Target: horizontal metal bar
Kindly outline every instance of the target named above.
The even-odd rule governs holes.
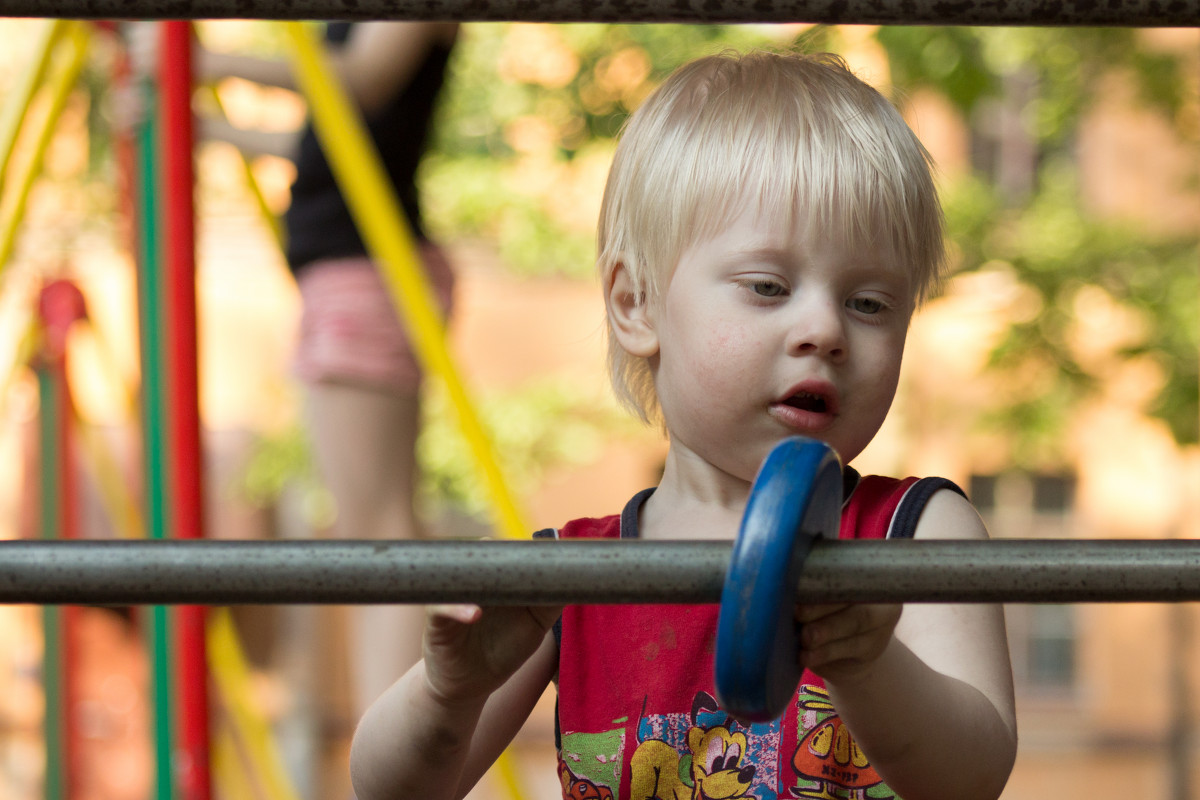
[[[480,21],[603,22],[791,22],[920,25],[1001,25],[1183,27],[1200,25],[1200,0],[954,0],[0,0],[0,17],[55,17],[97,19],[253,18],[264,19],[404,19]]]
[[[160,604],[329,604],[470,602],[487,605],[592,603],[718,603],[732,546],[729,542],[291,541],[91,541],[14,541],[0,543],[0,603],[119,605]],[[1200,600],[1200,540],[997,540],[981,541],[817,541],[799,578],[798,599],[802,602],[1164,602]]]

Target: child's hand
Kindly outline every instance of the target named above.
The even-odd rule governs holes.
[[[426,680],[433,693],[443,701],[452,703],[484,699],[503,684],[536,650],[562,611],[556,607],[506,607],[484,608],[473,605],[439,605],[428,608],[423,644]]]
[[[800,664],[825,679],[833,681],[844,680],[852,677],[867,667],[884,652],[891,640],[903,607],[898,604],[855,604],[851,605],[797,605],[794,617],[802,626]]]

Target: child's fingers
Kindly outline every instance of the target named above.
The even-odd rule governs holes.
[[[798,605],[794,608],[794,619],[801,624],[808,624],[850,608],[850,604],[810,604]]]
[[[482,607],[472,604],[438,604],[426,606],[426,612],[432,624],[436,624],[440,621],[448,621],[463,624],[475,624],[483,615]],[[530,606],[528,612],[543,630],[548,630],[561,615],[562,607],[540,606]]]
[[[445,604],[427,606],[427,620],[423,640],[423,651],[427,680],[440,695],[447,697],[472,697],[492,692],[513,674],[545,640],[546,633],[557,617],[557,609],[536,607],[482,607],[470,604]]]
[[[471,624],[479,620],[482,615],[482,607],[472,604],[440,604],[427,606],[426,613],[431,623],[435,624],[439,621],[450,621],[465,624]]]
[[[899,619],[902,606],[892,604],[859,604],[845,606],[836,611],[820,615],[803,623],[802,636],[802,644],[806,646],[818,646],[831,642],[872,636],[881,632],[889,636]]]
[[[823,665],[862,665],[878,657],[888,645],[903,606],[891,604],[861,604],[843,606],[802,607],[797,609],[796,616],[803,625],[801,632],[801,660],[805,666],[819,672]]]

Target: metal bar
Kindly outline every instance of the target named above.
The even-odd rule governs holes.
[[[718,603],[731,548],[730,542],[661,543],[454,541],[92,541],[0,542],[0,603],[136,605],[140,604],[405,603],[473,602],[485,605],[592,603]],[[817,542],[806,563],[797,589],[800,602],[1164,602],[1200,600],[1200,540],[997,540],[993,541],[907,541]]]
[[[172,19],[159,25],[160,46],[158,70],[160,90],[158,130],[162,160],[164,255],[163,263],[164,309],[163,321],[167,352],[164,420],[169,444],[165,458],[168,468],[171,535],[182,540],[204,538],[203,459],[200,432],[196,275],[192,95],[192,34],[190,22]],[[176,721],[177,749],[175,764],[176,795],[183,800],[211,800],[213,794],[210,751],[209,680],[205,642],[206,610],[203,606],[185,605],[175,609],[173,639],[178,714]]]
[[[67,629],[66,610],[47,606],[42,609],[43,639],[42,673],[45,708],[43,730],[46,764],[43,800],[62,800],[67,797],[70,756],[70,737],[67,731],[68,707]],[[58,414],[62,406],[58,396],[64,390],[59,378],[65,377],[65,370],[46,364],[36,370],[39,389],[39,498],[40,536],[49,537],[66,527],[62,523],[62,506],[58,501],[58,483],[63,471],[59,465],[62,454],[59,437]]]
[[[146,116],[135,126],[138,188],[137,243],[137,273],[142,405],[143,499],[149,536],[154,540],[165,540],[170,527],[169,476],[166,466],[168,450],[166,416],[167,359],[163,317],[164,294],[163,231],[159,209],[162,165],[158,150],[160,122],[157,118],[161,96],[152,82],[144,78],[134,85],[146,104]],[[151,718],[154,758],[153,797],[157,800],[171,800],[174,788],[172,763],[173,757],[175,708],[171,658],[172,642],[167,608],[157,604],[147,613],[144,627],[151,668]]]
[[[332,19],[406,19],[484,21],[601,22],[807,22],[835,24],[1109,26],[1156,27],[1197,26],[1200,22],[1200,0],[919,0],[51,0],[0,0],[0,17],[119,18],[172,19],[183,18]]]

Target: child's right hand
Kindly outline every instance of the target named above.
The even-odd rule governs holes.
[[[473,605],[437,605],[428,608],[423,643],[426,682],[433,695],[446,703],[481,702],[507,681],[536,650],[562,612],[560,607],[481,607]]]
[[[796,621],[802,625],[800,665],[807,668],[827,681],[836,682],[854,677],[870,666],[884,651],[891,641],[903,607],[898,604],[863,604],[815,605],[797,605],[794,615]]]

